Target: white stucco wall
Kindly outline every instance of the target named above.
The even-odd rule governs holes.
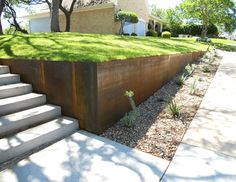
[[[29,23],[30,32],[32,33],[39,32],[50,32],[50,17],[45,17],[43,18],[39,18],[30,20]]]

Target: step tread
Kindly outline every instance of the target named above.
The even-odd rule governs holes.
[[[30,93],[28,94],[17,96],[12,97],[8,98],[0,99],[0,106],[2,106],[15,103],[22,101],[31,99],[44,96],[46,95],[34,93]]]
[[[0,91],[4,91],[5,90],[18,88],[22,87],[31,86],[31,84],[21,83],[16,83],[14,84],[4,85],[0,86]]]
[[[1,74],[0,76],[0,80],[1,78],[12,77],[19,76],[19,74],[16,74],[8,73],[6,74]]]
[[[6,85],[15,83],[19,83],[20,81],[20,75],[16,74],[6,73],[8,74],[0,74],[0,85]]]
[[[9,67],[4,65],[0,65],[0,74],[5,74],[10,72],[10,71]]]
[[[60,107],[59,106],[47,104],[48,105],[45,105],[22,111],[11,114],[4,116],[0,117],[0,127],[4,125],[9,125],[15,122],[17,122],[23,120],[23,119],[33,117],[37,115],[43,114],[43,113],[51,111],[55,109],[60,109]]]
[[[15,84],[11,84],[0,86],[0,99],[12,97],[22,95],[24,95],[32,92],[32,85],[30,84],[21,83],[17,83]]]
[[[63,129],[63,127],[71,125],[77,125],[78,121],[75,119],[74,119],[67,117],[61,117],[57,119],[51,121],[35,127],[21,132],[14,135],[6,138],[0,139],[0,159],[1,157],[1,153],[3,153],[8,150],[16,147],[27,142],[29,142],[39,137],[41,137],[54,131],[59,129]]]

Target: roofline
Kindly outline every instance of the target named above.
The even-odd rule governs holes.
[[[103,9],[115,7],[115,3],[114,2],[110,2],[112,3],[98,4],[99,5],[85,7],[75,8],[73,12],[79,12],[90,11],[99,9]],[[50,12],[48,10],[47,12],[39,13],[32,14],[30,15],[22,16],[21,18],[30,20],[32,19],[36,19],[41,18],[48,17],[50,16]],[[59,14],[61,15],[62,14],[61,10]]]
[[[149,14],[149,18],[153,19],[161,23],[164,23],[164,21],[158,17],[151,14]]]

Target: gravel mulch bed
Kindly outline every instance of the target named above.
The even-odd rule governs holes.
[[[102,136],[133,148],[135,148],[167,160],[171,160],[176,152],[177,148],[195,115],[206,92],[218,68],[221,58],[218,57],[214,62],[210,63],[206,57],[203,58],[194,63],[197,67],[192,75],[188,78],[183,86],[177,86],[176,81],[183,72],[177,75],[153,95],[148,99],[137,107],[140,114],[135,123],[134,126],[130,127],[125,126],[121,121],[117,123],[103,133]],[[179,118],[173,118],[169,112],[168,105],[173,98],[177,104],[181,106],[181,114]],[[190,87],[194,82],[195,80],[196,82],[198,90],[197,94],[191,95],[190,92]],[[210,73],[204,73],[203,70],[206,65],[210,68]]]

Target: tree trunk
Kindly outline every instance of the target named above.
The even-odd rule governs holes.
[[[205,17],[204,16],[203,22],[201,36],[202,39],[206,38],[207,34],[207,33],[208,29],[207,31],[208,27],[208,19]]]
[[[65,32],[70,32],[71,22],[71,15],[73,11],[75,4],[77,1],[75,0],[72,1],[69,9],[66,9],[68,8],[62,6],[62,2],[64,1],[60,0],[60,7],[59,7],[62,12],[64,13],[66,20],[66,25]]]
[[[125,20],[122,20],[121,22],[121,26],[119,32],[120,35],[123,35],[124,31],[123,31],[125,23]]]
[[[2,35],[3,34],[2,21],[1,22],[2,18],[2,13],[5,6],[5,0],[0,0],[0,35]]]
[[[70,24],[71,20],[70,22],[71,18],[70,20],[71,14],[69,13],[65,13],[66,23],[65,33],[66,32],[70,32]]]
[[[208,20],[209,22],[208,15],[209,17],[208,12],[208,7],[206,3],[205,5],[205,9],[203,9],[202,14],[202,28],[201,37],[202,39],[206,38],[208,29],[208,22],[209,24]]]
[[[54,32],[60,32],[59,21],[59,11],[60,1],[58,0],[52,0],[51,9],[51,31]]]

